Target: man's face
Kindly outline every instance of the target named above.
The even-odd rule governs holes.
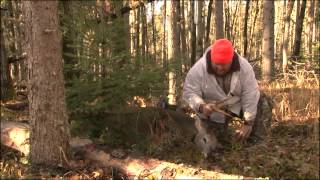
[[[229,71],[231,67],[232,61],[230,63],[226,64],[217,64],[213,62],[212,61],[211,65],[214,71],[218,76],[222,76],[226,75]]]

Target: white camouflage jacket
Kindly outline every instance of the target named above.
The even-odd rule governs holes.
[[[220,101],[234,95],[233,102],[229,103],[227,107],[229,111],[239,115],[242,108],[244,120],[249,121],[254,120],[256,116],[257,110],[257,106],[260,96],[259,88],[255,76],[254,72],[252,67],[246,59],[238,55],[238,58],[233,58],[233,63],[237,63],[238,69],[233,72],[231,78],[230,86],[230,90],[228,94],[226,94],[216,81],[215,75],[208,70],[208,68],[211,62],[210,59],[210,48],[208,48],[204,54],[194,65],[189,71],[185,80],[182,99],[187,102],[191,108],[197,112],[199,111],[199,105],[204,103],[208,101]]]

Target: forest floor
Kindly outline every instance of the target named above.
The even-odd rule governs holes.
[[[308,81],[305,78],[302,82],[297,79],[288,84],[281,81],[277,81],[267,85],[261,85],[262,89],[272,98],[274,102],[273,119],[270,134],[264,141],[256,144],[235,144],[217,155],[205,160],[200,153],[193,150],[195,145],[189,144],[183,144],[177,145],[173,148],[164,149],[158,153],[150,153],[150,145],[145,156],[168,161],[168,164],[186,165],[197,170],[188,175],[189,178],[206,170],[247,177],[256,177],[278,179],[319,179],[319,82],[315,79]],[[43,169],[39,168],[33,172],[28,163],[28,159],[19,152],[1,145],[0,178],[28,178],[53,177],[60,178],[65,177],[73,179],[105,178],[124,178],[125,176],[115,170],[106,168],[93,163],[88,163],[83,167],[75,169]],[[145,176],[145,178],[154,178],[154,176]],[[210,178],[210,176],[201,176],[203,177]],[[170,178],[177,178],[172,175]]]

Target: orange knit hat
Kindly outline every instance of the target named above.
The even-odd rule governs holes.
[[[211,47],[211,61],[216,64],[229,64],[232,60],[234,53],[233,45],[232,44],[229,40],[225,39],[218,39],[220,40],[216,40],[215,42]]]

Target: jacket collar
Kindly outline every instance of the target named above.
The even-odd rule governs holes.
[[[232,61],[231,68],[229,72],[230,73],[237,72],[235,71],[240,71],[239,55],[235,52],[234,51],[234,55]],[[211,50],[209,50],[210,51],[207,51],[206,56],[207,72],[210,74],[216,75],[214,74],[216,74],[214,70],[211,65],[212,64],[211,59]]]

